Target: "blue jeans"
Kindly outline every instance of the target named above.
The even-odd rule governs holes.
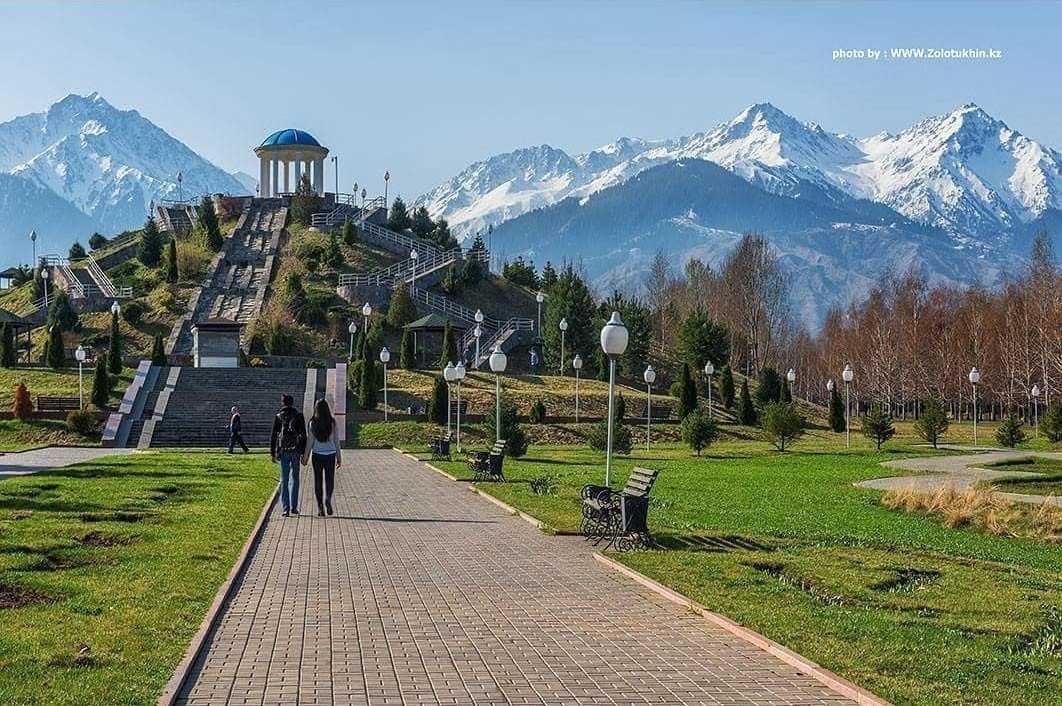
[[[282,507],[284,511],[298,510],[299,484],[299,473],[301,458],[299,452],[281,452],[277,455],[280,466],[280,495]]]

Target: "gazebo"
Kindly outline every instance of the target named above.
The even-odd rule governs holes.
[[[317,195],[324,195],[324,161],[330,151],[321,145],[312,135],[304,131],[290,128],[275,132],[268,136],[255,151],[260,160],[259,192],[261,197],[268,198],[295,191],[303,173],[307,173]],[[294,172],[294,180],[290,180],[292,168]]]
[[[16,355],[19,350],[19,334],[23,332],[28,333],[34,328],[34,324],[23,317],[13,313],[0,307],[0,325],[8,326],[13,329]]]
[[[420,367],[424,365],[425,343],[430,337],[437,340],[436,350],[441,353],[442,339],[445,328],[449,322],[455,338],[468,329],[462,322],[454,322],[447,318],[438,314],[432,313],[403,326],[414,335],[414,357]],[[459,356],[462,351],[458,351]]]

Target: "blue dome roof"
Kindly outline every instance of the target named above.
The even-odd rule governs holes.
[[[296,145],[321,146],[319,142],[311,135],[307,132],[295,129],[284,129],[271,134],[262,142],[261,146]]]

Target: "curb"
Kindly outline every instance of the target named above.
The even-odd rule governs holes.
[[[278,490],[275,490],[267,500],[252,531],[245,542],[229,574],[219,588],[209,609],[185,653],[157,701],[155,706],[172,706],[185,683],[193,665],[203,648],[211,631],[217,623],[223,608],[233,590],[236,579],[242,572],[248,562],[251,551],[258,542],[267,519],[278,497]]]
[[[692,611],[737,637],[765,651],[836,692],[864,706],[892,706],[889,702],[860,687],[776,642],[708,609],[682,594],[598,552],[594,552],[593,556],[598,561],[669,600]]]

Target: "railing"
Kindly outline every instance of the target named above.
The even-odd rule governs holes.
[[[116,287],[109,277],[98,264],[91,255],[86,258],[87,262],[86,269],[99,288],[103,295],[109,298],[128,298],[132,296],[132,287]]]
[[[46,304],[50,303],[50,298],[42,296],[37,300],[28,304],[20,309],[18,313],[21,316],[28,317],[46,308]]]
[[[59,269],[62,273],[67,283],[67,290],[72,298],[84,298],[86,294],[85,288],[70,267],[68,258],[52,254],[54,255],[46,255],[42,258],[47,266]]]

